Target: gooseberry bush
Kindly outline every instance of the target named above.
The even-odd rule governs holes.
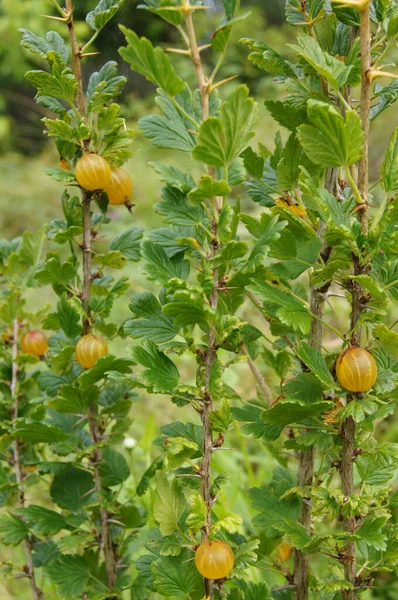
[[[65,186],[61,203],[63,215],[40,232],[1,243],[2,319],[0,475],[0,534],[3,547],[22,547],[1,557],[1,573],[8,577],[26,579],[26,597],[98,600],[163,598],[255,600],[391,598],[398,558],[397,498],[390,483],[396,472],[397,445],[385,436],[383,421],[392,422],[398,388],[398,335],[392,309],[398,293],[397,219],[398,129],[394,130],[376,177],[369,173],[369,128],[398,98],[391,62],[398,32],[398,8],[394,0],[286,0],[286,19],[299,33],[286,58],[260,41],[243,38],[251,62],[280,83],[280,100],[265,100],[265,108],[281,129],[272,149],[255,142],[259,111],[246,86],[221,76],[234,25],[245,18],[235,0],[223,0],[223,16],[204,45],[196,28],[211,19],[201,1],[145,0],[143,7],[175,28],[180,44],[166,51],[121,25],[126,42],[119,52],[130,68],[156,86],[156,113],[145,115],[137,126],[166,159],[149,163],[164,187],[155,206],[163,227],[144,231],[134,225],[110,241],[108,205],[133,212],[129,159],[132,154],[131,135],[115,101],[125,82],[113,61],[83,81],[81,66],[99,33],[116,14],[122,0],[102,0],[86,19],[94,33],[85,45],[77,41],[72,2],[56,6],[69,43],[53,30],[43,39],[24,29],[21,43],[48,66],[26,74],[37,89],[37,102],[55,115],[42,120],[59,153],[60,167],[49,166],[47,173]],[[159,436],[153,440],[154,458],[136,481],[122,444],[143,401],[159,395],[167,407]],[[129,261],[138,262],[147,280],[145,291],[130,290],[130,277],[115,278],[114,270],[129,269]],[[28,310],[43,286],[51,286],[56,302],[35,312]],[[173,61],[186,60],[193,72],[188,84]],[[127,303],[132,315],[122,323],[116,307]],[[256,397],[252,397],[245,372],[256,381]],[[232,385],[234,373],[245,373],[239,385]]]

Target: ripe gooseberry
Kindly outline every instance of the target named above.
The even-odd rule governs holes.
[[[200,574],[207,579],[217,580],[227,577],[234,565],[234,554],[230,546],[221,540],[214,540],[212,541],[204,541],[197,549],[195,555],[195,565]]]
[[[288,561],[291,557],[293,553],[294,549],[294,548],[291,544],[287,543],[282,543],[277,546],[277,551],[279,558],[283,561]]]
[[[108,196],[109,204],[114,205],[121,205],[126,203],[130,199],[133,192],[133,183],[127,172],[120,168],[116,167],[111,169],[111,179],[104,189]]]
[[[42,332],[38,330],[31,330],[22,335],[20,339],[20,347],[22,352],[26,354],[30,354],[34,356],[39,357],[43,356],[48,349],[48,343],[46,335]]]
[[[377,377],[377,365],[375,360],[371,354],[364,349],[359,347],[350,347],[341,354],[337,360],[336,365],[336,372],[337,378],[342,387],[351,392],[364,392],[370,389],[374,384]]]
[[[80,339],[76,346],[75,352],[77,360],[81,366],[88,369],[93,367],[98,359],[108,353],[108,346],[105,340],[98,336],[91,334],[87,334]]]
[[[107,161],[102,157],[94,153],[90,153],[82,156],[78,161],[76,166],[75,175],[78,182],[81,187],[89,191],[103,190],[109,182],[111,177],[111,169]]]

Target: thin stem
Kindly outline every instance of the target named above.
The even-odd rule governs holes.
[[[110,527],[108,510],[102,506],[104,499],[103,489],[99,466],[102,460],[102,452],[99,446],[103,439],[103,432],[98,424],[97,407],[93,405],[88,408],[88,423],[91,436],[95,447],[93,460],[95,487],[100,502],[101,542],[107,576],[108,589],[113,591],[117,576],[117,568]],[[83,334],[89,333],[91,329],[91,318],[89,306],[91,278],[91,244],[92,240],[90,203],[91,199],[91,193],[83,189],[82,193],[83,213],[83,283],[82,294],[83,316]],[[68,27],[73,59],[73,70],[78,84],[77,91],[77,102],[79,114],[82,119],[86,120],[85,96],[83,87],[81,67],[81,48],[77,43],[74,25],[72,0],[66,0],[66,9],[69,16]]]
[[[81,55],[85,54],[85,53],[87,50],[97,38],[101,30],[97,30],[90,39],[84,46],[80,52]]]
[[[15,318],[13,322],[12,357],[12,375],[10,388],[11,396],[13,403],[13,426],[15,427],[19,412],[18,379],[18,366],[17,362],[18,352],[18,337],[19,325],[18,318]],[[42,593],[36,582],[33,560],[32,549],[32,543],[28,534],[24,541],[24,546],[26,565],[26,575],[29,579],[32,598],[34,600],[40,600],[42,597]],[[20,448],[21,443],[19,438],[15,438],[14,445],[14,463],[15,475],[18,492],[18,507],[23,508],[25,505],[25,493],[23,484],[24,476],[21,463]]]
[[[213,400],[211,392],[211,376],[213,367],[217,359],[216,333],[214,328],[209,328],[207,346],[204,363],[205,369],[205,379],[201,411],[200,414],[203,427],[203,456],[200,474],[201,478],[201,495],[207,508],[206,522],[202,530],[202,541],[208,540],[211,527],[212,509],[215,499],[211,492],[211,465],[213,450],[213,433],[210,417],[213,407]],[[201,97],[202,111],[202,118],[204,122],[209,116],[209,86],[204,72],[192,17],[192,12],[188,9],[184,15],[191,56],[195,69]],[[211,223],[211,236],[209,258],[216,256],[220,247],[218,224],[220,205],[220,198],[213,198],[213,215]],[[218,269],[213,267],[213,286],[210,296],[210,303],[213,310],[217,312],[219,291]],[[205,578],[204,583],[206,597],[210,600],[214,600],[214,581]],[[189,0],[183,0],[183,7],[190,8]],[[208,168],[209,175],[214,176],[214,169]]]
[[[247,361],[250,369],[252,373],[257,381],[262,392],[269,406],[272,402],[272,396],[271,392],[264,379],[262,375],[258,369],[255,363],[250,356],[246,346],[242,341],[241,346],[242,353],[247,357]]]
[[[376,229],[383,217],[387,206],[389,202],[389,198],[390,198],[388,194],[385,194],[385,196],[379,208],[379,210],[374,220],[370,229],[372,232]]]
[[[371,96],[371,81],[369,77],[369,73],[371,69],[371,40],[370,17],[370,8],[369,5],[360,13],[360,31],[362,74],[360,109],[360,114],[364,136],[364,141],[363,158],[359,161],[358,172],[358,189],[366,208],[360,211],[360,220],[363,233],[367,236],[368,230],[368,193],[369,179],[368,175],[369,171],[369,132],[370,118]]]
[[[349,167],[345,167],[345,172],[353,193],[355,197],[357,204],[359,204],[360,205],[364,203],[364,200],[360,193],[359,189],[352,175]],[[361,209],[362,211],[365,209]]]
[[[359,162],[358,171],[358,192],[364,206],[359,212],[359,218],[363,235],[368,236],[368,199],[369,177],[369,133],[370,111],[371,81],[368,75],[371,68],[371,46],[370,9],[368,4],[360,14],[360,31],[362,74],[360,112],[364,137],[364,145],[363,156]],[[353,471],[356,426],[352,417],[348,417],[342,424],[342,436],[343,440],[340,471],[343,495],[350,497],[355,491]],[[352,306],[351,311],[351,345],[360,345],[361,339],[361,328],[357,324],[365,307],[363,288],[353,279],[351,289]],[[343,591],[344,600],[356,600],[357,596],[356,588],[358,584],[356,569],[356,542],[348,542],[344,548],[345,555],[344,568],[345,579],[352,584],[353,589]],[[353,533],[359,524],[354,517],[349,516],[342,521],[345,532]],[[354,265],[354,274],[359,275],[365,272],[367,265],[362,265],[358,257],[354,253],[353,257]],[[348,395],[348,403],[354,399],[354,395]]]
[[[314,348],[319,350],[322,346],[323,330],[323,326],[328,324],[324,322],[325,298],[325,291],[320,291],[311,285],[310,296],[310,309],[312,316],[310,345]],[[294,559],[294,571],[293,575],[295,587],[294,592],[295,600],[308,600],[309,592],[309,577],[310,565],[309,556],[299,550],[295,550]],[[313,483],[315,466],[315,453],[313,448],[298,452],[298,486],[311,487]],[[308,502],[303,501],[300,519],[300,523],[309,531],[311,531],[312,525],[312,505],[308,498]],[[328,191],[333,193],[335,185],[335,169],[328,169],[326,176],[325,186]],[[323,241],[319,259],[326,263],[330,252],[326,243]],[[322,221],[318,227],[317,235],[322,239],[325,232],[326,226]],[[341,338],[341,333],[335,331]],[[309,431],[308,427],[305,432]]]

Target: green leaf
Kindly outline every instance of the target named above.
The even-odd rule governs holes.
[[[190,598],[193,600],[201,600],[203,597],[203,579],[198,572],[192,560],[193,554],[189,550],[185,550],[177,557],[164,557],[153,562],[151,569],[153,575],[155,590],[162,596],[166,598]]]
[[[81,316],[79,313],[67,299],[64,295],[59,302],[57,306],[57,314],[60,326],[64,332],[66,336],[70,338],[74,338],[81,334],[81,326],[80,322]]]
[[[75,177],[74,173],[65,170],[60,168],[46,168],[45,173],[55,181],[60,182],[70,183],[75,182]]]
[[[86,389],[90,386],[96,383],[102,379],[106,379],[109,372],[117,372],[123,374],[130,374],[132,362],[127,359],[119,359],[112,355],[106,355],[98,359],[94,367],[82,373],[79,378],[79,384],[82,389]]]
[[[298,40],[299,46],[293,46],[300,56],[303,58],[322,76],[337,90],[344,86],[349,78],[352,67],[348,67],[341,61],[324,51],[314,37],[307,35],[299,35]]]
[[[188,194],[188,198],[194,203],[203,203],[206,199],[210,199],[210,200],[216,196],[221,196],[225,197],[231,192],[231,188],[229,186],[226,181],[218,181],[214,180],[211,176],[207,175],[203,175],[200,180],[199,187],[192,189]]]
[[[51,580],[56,584],[60,595],[69,600],[80,597],[86,590],[90,577],[89,565],[83,556],[70,554],[58,557],[45,568],[46,572]]]
[[[375,88],[374,95],[379,101],[371,108],[370,115],[372,121],[385,110],[395,103],[398,98],[398,81],[396,80],[390,84],[386,86],[376,85]]]
[[[279,438],[283,430],[283,427],[266,423],[262,418],[263,410],[255,406],[247,405],[242,408],[231,407],[231,413],[235,420],[247,422],[242,428],[243,432],[248,435],[252,435],[256,438],[261,438],[265,441],[274,441]]]
[[[59,391],[59,396],[52,401],[51,402],[50,406],[59,412],[67,414],[80,414],[85,412],[89,406],[97,402],[99,392],[97,387],[93,386],[83,391],[72,385],[63,385]]]
[[[185,194],[187,193],[195,187],[195,181],[189,173],[184,173],[175,167],[170,165],[166,165],[159,162],[152,161],[152,162],[147,163],[154,168],[159,177],[162,182],[170,186],[178,189]]]
[[[145,271],[149,280],[156,280],[165,285],[172,278],[187,279],[190,271],[190,265],[189,261],[183,259],[180,255],[169,258],[166,254],[162,246],[146,240],[142,245],[142,257],[146,260]]]
[[[233,534],[237,533],[238,529],[243,522],[242,516],[235,514],[231,514],[218,521],[214,524],[212,529],[213,533],[215,533],[223,529],[229,533]]]
[[[179,10],[168,10],[167,7],[174,8],[181,5],[175,0],[144,0],[145,4],[143,5],[139,5],[138,8],[142,8],[156,14],[162,18],[167,22],[174,25],[181,25],[182,21],[182,16]]]
[[[386,193],[390,193],[398,191],[398,126],[394,131],[390,140],[386,153],[384,161],[381,168],[381,183]]]
[[[355,531],[355,535],[365,542],[370,547],[380,551],[385,551],[387,547],[386,540],[387,542],[387,534],[382,532],[383,527],[385,526],[388,519],[387,517],[367,517],[361,524],[361,526]]]
[[[307,334],[310,332],[312,318],[309,310],[295,298],[291,296],[288,292],[278,288],[277,286],[260,280],[256,280],[247,288],[251,291],[258,295],[261,300],[268,305],[272,306],[281,322],[295,330]]]
[[[194,159],[212,166],[227,168],[237,157],[241,155],[248,146],[254,134],[253,128],[257,119],[257,113],[253,99],[248,98],[249,89],[245,86],[240,84],[235,90],[228,101],[223,104],[220,117],[211,117],[202,123],[199,132],[197,143],[192,154]]]
[[[176,336],[178,331],[169,318],[163,314],[161,305],[154,295],[148,292],[134,294],[129,307],[134,314],[136,318],[127,320],[124,325],[124,332],[128,335],[134,338],[145,338],[157,343],[168,341]]]
[[[67,65],[69,58],[69,50],[62,37],[57,32],[53,31],[47,32],[45,40],[41,38],[31,31],[23,28],[17,30],[22,34],[21,45],[33,53],[37,53],[43,59],[47,60],[47,55],[49,52],[53,52],[57,53],[64,64]]]
[[[272,534],[274,526],[283,526],[285,520],[298,521],[301,505],[300,499],[295,496],[281,499],[281,496],[294,484],[288,472],[281,470],[281,474],[285,475],[284,481],[273,482],[268,486],[263,486],[259,488],[253,488],[249,490],[248,494],[252,502],[253,508],[261,513],[253,518],[253,523],[264,531],[266,535]]]
[[[214,322],[215,316],[215,312],[208,304],[203,301],[203,297],[197,293],[186,290],[182,290],[175,293],[172,302],[170,302],[163,307],[163,311],[165,315],[169,316],[177,327],[183,327],[196,324],[200,326],[205,327]]]
[[[179,373],[177,368],[171,359],[167,357],[164,353],[158,350],[155,344],[151,341],[145,341],[142,346],[134,346],[130,348],[130,354],[133,360],[147,368],[143,373],[144,378],[148,386],[153,388],[154,393],[164,393],[172,390],[177,386],[179,378]]]
[[[247,265],[249,269],[254,269],[256,265],[261,264],[270,249],[270,245],[280,237],[281,232],[286,226],[286,221],[280,221],[278,216],[273,216],[263,212],[259,220],[255,218],[244,214],[240,214],[240,219],[245,225],[248,230],[257,240],[248,258]]]
[[[143,231],[141,227],[131,227],[118,235],[113,239],[109,247],[111,251],[119,251],[123,256],[132,261],[138,261],[140,257],[140,241],[143,236]]]
[[[23,540],[27,537],[28,533],[28,528],[25,522],[21,519],[11,514],[5,515],[0,515],[0,538],[3,544],[7,546],[16,546],[22,543]]]
[[[162,189],[162,201],[154,205],[160,215],[164,216],[164,221],[174,226],[195,228],[199,223],[203,223],[205,219],[205,213],[202,207],[197,205],[193,206],[188,200],[186,194],[180,191],[179,189],[168,186]]]
[[[95,9],[89,12],[86,17],[86,22],[93,30],[98,31],[102,29],[113,17],[117,12],[123,0],[101,0],[95,8]]]
[[[324,167],[332,167],[347,166],[355,163],[361,158],[363,150],[363,133],[360,119],[355,111],[346,111],[346,119],[330,104],[314,100],[308,100],[308,112],[309,124],[299,126],[299,139],[311,161]]]
[[[359,456],[356,461],[358,472],[363,482],[367,483],[369,485],[381,485],[389,481],[394,476],[395,472],[396,462],[393,456],[389,453],[388,446],[385,445],[378,448],[375,454]]]
[[[97,72],[92,73],[89,80],[87,90],[87,96],[88,100],[87,111],[88,113],[97,112],[102,108],[104,104],[109,103],[112,99],[120,94],[122,88],[127,81],[126,77],[118,76],[118,67],[117,63],[113,61],[109,61]]]
[[[305,342],[302,342],[297,350],[297,354],[299,357],[309,368],[319,380],[329,388],[338,389],[339,387],[334,380],[327,366],[322,353]]]
[[[49,258],[46,262],[44,268],[35,272],[35,279],[38,285],[56,284],[65,285],[76,276],[76,268],[69,262],[61,263],[58,255]]]
[[[173,97],[182,92],[185,86],[184,82],[176,73],[171,65],[169,58],[163,50],[159,47],[154,47],[149,40],[143,37],[139,38],[135,32],[121,25],[121,29],[125,36],[127,41],[127,47],[120,48],[120,53],[124,60],[131,65],[131,68],[142,75],[149,81],[160,87],[168,95]]]
[[[191,502],[191,509],[186,521],[187,526],[193,533],[197,533],[201,530],[205,523],[207,518],[207,508],[205,503],[201,495],[197,494],[192,497]]]
[[[18,513],[22,515],[32,529],[33,533],[37,535],[50,536],[54,535],[63,529],[67,529],[70,527],[65,519],[61,514],[38,505],[30,505],[26,508],[19,508]]]
[[[260,41],[257,41],[251,38],[243,38],[239,41],[246,45],[251,50],[251,54],[247,58],[259,68],[264,70],[271,74],[295,78],[296,76],[294,71],[292,65],[279,54],[264,43]]]
[[[154,517],[159,524],[160,532],[165,536],[169,535],[179,529],[178,523],[187,506],[184,495],[176,479],[170,484],[164,471],[158,471],[156,474],[156,480],[157,498],[154,507]]]
[[[249,175],[259,180],[261,180],[264,171],[265,161],[263,157],[256,154],[250,146],[243,152],[242,156],[244,163],[245,168]]]
[[[130,475],[130,469],[123,455],[110,448],[105,448],[103,451],[103,459],[99,465],[99,470],[101,477],[102,484],[106,487],[116,486],[122,484]]]
[[[378,324],[373,331],[373,335],[376,339],[380,341],[383,347],[394,356],[394,358],[398,359],[398,333],[391,330],[383,324]]]
[[[71,69],[65,67],[58,55],[53,52],[49,52],[48,58],[51,68],[51,73],[39,70],[33,71],[28,71],[25,76],[30,81],[36,86],[40,96],[51,96],[67,102],[71,104],[75,98],[77,87],[77,81]]]
[[[93,501],[93,492],[94,482],[91,474],[87,471],[72,465],[61,471],[55,475],[50,489],[51,499],[61,508],[72,511],[79,511]]]
[[[297,127],[305,122],[306,118],[306,112],[302,108],[298,109],[286,102],[267,100],[264,103],[272,118],[284,127],[293,132],[297,129]]]
[[[67,438],[67,434],[58,427],[39,422],[29,421],[28,420],[24,421],[21,420],[21,422],[17,422],[15,432],[15,436],[22,440],[31,443],[29,444],[46,443],[51,443],[63,441]]]
[[[264,411],[262,417],[266,423],[275,425],[284,426],[318,416],[333,407],[333,403],[327,402],[320,402],[309,404],[300,401],[296,399],[281,399],[271,409]]]

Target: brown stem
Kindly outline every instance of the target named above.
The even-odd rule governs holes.
[[[91,244],[92,240],[90,203],[91,199],[91,193],[83,189],[82,193],[83,215],[83,277],[82,300],[84,313],[83,320],[83,333],[88,334],[91,329],[91,322],[89,306],[91,275]],[[77,93],[77,102],[79,113],[82,119],[86,119],[85,97],[82,80],[81,63],[81,49],[76,39],[73,16],[73,0],[66,0],[66,10],[69,16],[68,23],[68,28],[73,60],[73,70],[78,84]],[[109,521],[109,514],[105,507],[100,507],[101,532],[101,543],[107,576],[107,583],[110,590],[114,589],[117,576],[117,568]],[[104,437],[98,425],[96,405],[91,405],[88,411],[88,422],[91,436],[95,447],[93,464],[94,470],[95,487],[101,506],[103,502],[103,490],[99,467],[102,460],[102,451],[98,446]]]
[[[362,77],[360,107],[360,113],[364,135],[364,147],[363,156],[359,163],[358,170],[358,188],[361,195],[365,202],[365,206],[359,212],[359,217],[363,232],[366,236],[368,232],[368,182],[369,160],[369,130],[370,116],[371,94],[371,81],[369,77],[369,73],[371,69],[371,41],[370,18],[370,6],[368,5],[360,14],[360,39],[361,45]]]
[[[216,334],[213,328],[209,328],[205,365],[205,382],[201,414],[201,419],[203,427],[203,458],[201,468],[201,494],[207,508],[207,514],[205,526],[202,530],[202,542],[208,539],[211,526],[211,516],[214,499],[211,492],[211,464],[213,449],[213,433],[210,417],[213,406],[213,401],[210,388],[210,382],[212,369],[217,357]],[[188,9],[184,15],[185,24],[189,41],[190,53],[195,69],[201,97],[202,111],[202,118],[204,122],[209,116],[209,90],[206,77],[204,72],[192,17],[192,12],[189,8],[189,0],[184,0],[184,6]],[[218,216],[220,209],[220,198],[214,198],[214,216],[211,227],[213,237],[210,250],[210,259],[218,253],[219,247]],[[213,287],[210,298],[210,303],[214,311],[218,309],[218,269],[213,268]],[[206,599],[214,600],[214,581],[205,578],[204,583]],[[213,168],[209,167],[208,172],[214,178],[215,173]]]
[[[85,116],[85,97],[82,82],[81,59],[81,49],[78,44],[75,33],[73,14],[74,9],[73,4],[73,0],[66,0],[65,4],[66,6],[66,11],[69,15],[68,26],[70,42],[72,51],[73,71],[78,84],[77,91],[77,103],[79,112],[83,119]]]
[[[272,401],[272,396],[271,392],[264,379],[264,378],[258,369],[255,363],[250,356],[246,346],[242,341],[241,346],[242,353],[247,357],[247,361],[250,369],[253,375],[257,381],[260,388],[268,404],[271,405]]]
[[[368,196],[369,174],[369,134],[371,91],[371,81],[369,77],[369,72],[371,68],[371,46],[370,9],[369,4],[360,14],[360,31],[362,74],[360,112],[364,137],[364,145],[363,156],[359,162],[358,169],[358,190],[365,203],[358,216],[364,236],[368,236]],[[351,416],[344,421],[342,428],[343,441],[340,471],[343,495],[349,498],[354,492],[353,466],[355,445],[355,422]],[[350,341],[352,345],[361,345],[361,328],[354,330],[365,306],[363,299],[363,288],[355,281],[351,281],[351,331],[353,331]],[[353,590],[344,590],[344,600],[353,600],[357,599],[356,584],[356,542],[350,542],[344,548],[345,556],[344,561],[345,579],[352,584]],[[367,266],[362,264],[361,259],[354,255],[354,274],[359,275],[366,272]],[[355,531],[357,524],[354,518],[350,517],[343,521],[344,530],[351,533]],[[349,395],[347,402],[353,401],[353,396]]]
[[[103,460],[101,448],[97,446],[102,442],[103,434],[98,424],[98,420],[96,406],[92,405],[89,409],[88,416],[88,420],[90,432],[95,447],[93,461],[94,470],[95,488],[99,498],[100,506],[101,534],[101,545],[105,559],[105,565],[107,576],[108,587],[112,590],[115,585],[117,574],[117,570],[110,528],[109,523],[110,515],[107,509],[103,505],[104,501],[102,483],[99,471],[99,466]]]
[[[83,216],[83,277],[82,300],[84,313],[83,322],[83,333],[84,335],[90,332],[91,328],[91,323],[89,303],[90,295],[91,273],[91,243],[92,239],[91,226],[91,210],[90,206],[91,200],[91,195],[89,192],[82,190]]]
[[[310,296],[310,312],[317,317],[312,319],[310,337],[310,344],[318,350],[322,343],[323,331],[323,325],[320,319],[323,320],[325,303],[325,290],[319,290],[311,285]],[[309,555],[295,549],[294,565],[295,600],[308,600],[309,588],[309,574],[310,566]],[[307,450],[298,453],[298,459],[299,463],[298,470],[298,486],[309,487],[313,485],[315,454],[312,447]],[[300,522],[310,533],[312,528],[312,507],[310,499],[304,499],[300,518]],[[336,173],[336,169],[328,169],[326,175],[325,188],[332,193],[335,189]],[[330,250],[325,242],[321,249],[321,256],[326,263]],[[317,235],[322,238],[327,227],[322,221],[318,228]]]
[[[19,323],[17,318],[15,318],[13,324],[12,355],[12,376],[10,388],[11,393],[11,397],[13,401],[13,417],[14,427],[19,414],[19,400],[17,387],[18,379],[18,366],[17,362],[18,348],[18,339]],[[24,541],[24,548],[26,564],[26,573],[29,580],[33,600],[40,600],[42,597],[42,593],[36,582],[35,575],[32,552],[32,542],[28,534]],[[21,463],[20,450],[20,442],[19,438],[15,438],[14,445],[14,464],[18,493],[18,507],[23,508],[25,505],[24,476]]]

